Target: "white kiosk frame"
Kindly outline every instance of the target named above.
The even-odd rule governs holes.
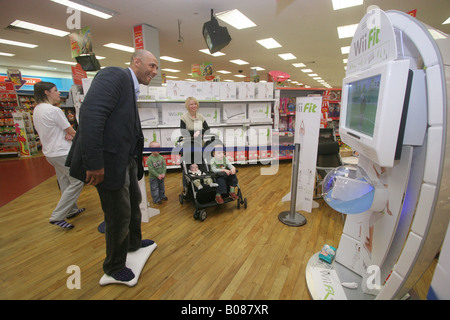
[[[362,149],[359,164],[376,183],[385,198],[367,212],[357,215],[348,215],[335,260],[331,265],[318,261],[318,253],[311,258],[306,269],[306,277],[309,290],[314,299],[323,298],[319,294],[325,285],[312,276],[316,269],[324,268],[334,272],[339,279],[333,283],[347,283],[340,298],[357,299],[401,299],[409,292],[428,267],[438,252],[443,241],[450,219],[449,201],[450,187],[450,134],[447,130],[450,120],[447,113],[450,102],[450,40],[448,36],[420,22],[407,14],[396,11],[385,12],[376,9],[367,13],[361,21],[359,28],[367,34],[356,33],[351,45],[354,51],[356,41],[370,41],[369,31],[373,30],[380,38],[381,42],[374,44],[377,55],[363,55],[356,57],[350,53],[346,77],[390,61],[409,60],[413,78],[409,107],[400,159],[394,161],[392,166],[385,162],[379,163]],[[395,35],[390,43],[386,43],[386,34]],[[349,282],[359,288],[349,289]],[[340,286],[335,292],[343,291]]]

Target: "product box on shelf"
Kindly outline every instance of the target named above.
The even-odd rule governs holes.
[[[251,122],[272,122],[271,113],[271,102],[259,102],[257,103],[249,103],[248,106],[248,118],[249,118]]]
[[[231,147],[244,146],[246,145],[246,129],[243,127],[227,127],[225,128],[224,129],[224,142],[227,147]]]
[[[180,124],[180,117],[187,112],[186,108],[184,103],[163,103],[162,102],[161,107],[164,112],[162,112],[162,124],[167,125],[174,125],[179,126]]]
[[[161,138],[160,129],[154,128],[145,128],[143,129],[144,141],[144,147],[149,147],[150,142],[155,141],[160,143],[161,146]]]
[[[141,108],[138,108],[141,125],[142,127],[151,126],[157,126],[159,123],[159,118],[158,109],[156,108],[145,108],[139,107]]]
[[[254,99],[255,97],[255,83],[253,82],[238,82],[237,85],[237,99],[241,100],[245,100]]]
[[[176,100],[185,100],[187,96],[186,95],[187,90],[186,83],[185,81],[178,81],[168,80],[167,83],[166,89],[167,99]]]
[[[273,99],[273,83],[271,82],[258,82],[260,83],[256,83],[255,94],[256,99]]]
[[[220,100],[232,100],[236,99],[236,91],[237,91],[236,87],[236,83],[230,82],[220,82]]]
[[[220,82],[216,82],[206,81],[207,82],[202,82],[203,86],[203,99],[208,100],[219,100],[220,98]]]
[[[164,129],[166,128],[161,128],[160,131],[161,142],[160,143],[161,147],[168,148],[174,148],[178,139],[181,135],[181,129],[177,128],[176,129],[170,128]]]
[[[226,103],[223,107],[224,120],[228,123],[243,123],[248,122],[247,116],[247,112],[246,103]]]
[[[201,107],[203,108],[199,108],[198,112],[202,114],[205,118],[205,119],[208,124],[208,125],[212,125],[221,123],[221,117],[220,108],[216,107],[210,108],[205,108]]]

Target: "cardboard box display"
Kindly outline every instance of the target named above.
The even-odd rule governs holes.
[[[246,103],[227,103],[223,105],[223,111],[224,121],[229,123],[232,122],[243,123],[248,122],[247,117]]]
[[[149,126],[157,126],[159,123],[159,118],[158,109],[156,108],[142,107],[138,107],[139,117],[140,117],[141,125],[142,127]]]
[[[249,103],[248,108],[248,118],[252,122],[272,122],[271,113],[271,102],[261,102],[257,103]]]
[[[155,129],[149,128],[151,129],[145,128],[144,130],[143,128],[144,142],[144,148],[148,148],[150,143],[150,142],[155,141],[159,142],[161,146],[161,140],[160,129]]]
[[[179,126],[180,124],[180,120],[181,116],[187,112],[186,108],[184,103],[163,103],[161,104],[162,114],[162,124],[167,125],[174,125]]]
[[[161,147],[168,148],[174,148],[178,139],[181,135],[181,129],[177,128],[177,129],[170,128],[167,129],[160,129],[160,133],[161,139],[160,143]]]
[[[236,83],[232,82],[220,82],[220,100],[232,100],[236,99]]]

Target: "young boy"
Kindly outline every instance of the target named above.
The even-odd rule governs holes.
[[[211,170],[215,173],[223,172],[227,175],[220,175],[216,177],[216,181],[218,185],[216,192],[216,202],[220,204],[224,203],[223,199],[221,195],[227,193],[227,182],[230,186],[230,191],[229,196],[234,200],[238,199],[235,190],[238,184],[238,180],[236,174],[236,169],[228,160],[224,155],[223,146],[215,146],[214,156],[210,162],[211,166]]]
[[[152,199],[155,204],[161,204],[163,200],[169,200],[165,195],[165,191],[164,180],[166,172],[166,164],[164,158],[160,155],[158,151],[152,151],[151,155],[147,158],[147,165],[149,173],[149,179]],[[150,148],[160,148],[160,144],[156,141],[152,141],[149,145]]]

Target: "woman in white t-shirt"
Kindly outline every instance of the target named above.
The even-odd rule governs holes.
[[[34,110],[33,115],[34,126],[39,135],[42,146],[42,150],[47,160],[55,169],[61,193],[61,197],[57,205],[50,218],[50,223],[65,229],[71,229],[75,226],[69,223],[64,219],[74,217],[85,210],[77,207],[77,200],[84,184],[83,182],[70,176],[69,171],[69,167],[65,166],[66,159],[70,149],[75,132],[71,126],[62,110],[54,105],[60,102],[60,93],[55,84],[48,82],[38,82],[34,87],[34,95],[37,105]]]

